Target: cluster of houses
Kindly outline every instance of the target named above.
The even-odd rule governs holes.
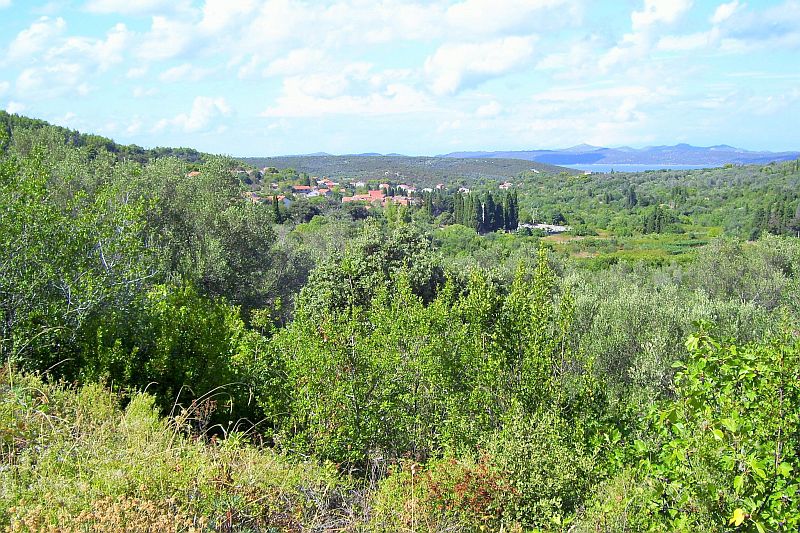
[[[407,206],[413,204],[419,200],[411,196],[418,191],[414,186],[403,184],[397,186],[396,191],[392,191],[392,186],[387,183],[381,183],[377,190],[368,190],[366,194],[357,194],[342,197],[342,202],[345,203],[362,201],[371,204],[379,204],[385,207],[390,203]],[[357,188],[367,186],[364,182],[353,183]]]
[[[334,188],[339,186],[340,184],[329,179],[315,179],[312,181],[313,185],[291,185],[290,189],[291,195],[295,198],[303,198],[328,197],[332,196]],[[273,200],[274,195],[264,196],[252,191],[245,192],[245,197],[254,203],[259,203]],[[292,199],[282,194],[277,194],[278,201],[288,207],[292,203]],[[269,187],[276,192],[281,188],[279,183],[272,182]],[[266,167],[261,173],[262,176],[267,174]]]
[[[255,204],[273,200],[276,195],[278,200],[287,207],[292,203],[293,199],[322,197],[329,198],[336,192],[345,195],[341,197],[341,203],[358,202],[364,202],[371,205],[379,205],[385,207],[390,203],[407,206],[420,202],[419,198],[415,196],[418,190],[415,186],[406,184],[394,186],[388,183],[381,183],[377,190],[369,190],[366,182],[360,181],[344,184],[325,178],[312,177],[309,185],[291,185],[288,191],[284,188],[287,194],[277,194],[282,188],[280,184],[274,182],[270,184],[270,188],[275,191],[273,195],[264,196],[264,192],[258,193],[251,191],[245,192],[245,197]],[[359,189],[368,189],[362,194],[354,194]],[[268,175],[267,168],[260,173],[261,177]],[[237,173],[245,172],[238,169],[232,172]],[[439,184],[436,188],[443,188],[445,184]],[[422,189],[427,193],[434,189]],[[287,196],[290,191],[291,196]]]

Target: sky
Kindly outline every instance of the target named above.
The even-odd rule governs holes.
[[[520,150],[562,148],[582,143],[603,146],[641,146],[686,143],[703,146],[726,144],[753,150],[799,150],[800,141],[800,0],[442,0],[422,1],[403,0],[0,0],[0,109],[142,146],[183,146],[241,157],[324,152],[339,154],[372,152],[429,155],[468,150]]]

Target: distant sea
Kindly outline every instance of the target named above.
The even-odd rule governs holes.
[[[660,170],[664,169],[677,170],[687,170],[718,167],[722,165],[683,165],[679,164],[663,165],[633,164],[575,164],[571,165],[558,165],[564,167],[581,170],[602,173],[608,173],[612,171],[619,172],[641,172],[651,170]]]

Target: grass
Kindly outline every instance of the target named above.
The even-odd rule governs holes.
[[[63,384],[49,384],[34,376],[12,376],[5,372],[0,377],[0,528],[9,531],[190,531],[194,530],[273,531],[326,530],[354,523],[362,513],[363,493],[353,480],[339,474],[333,466],[293,460],[272,451],[248,444],[244,435],[234,434],[219,440],[191,434],[189,412],[175,418],[161,418],[156,410],[153,397],[139,392],[125,399],[95,384],[77,388]]]
[[[545,237],[545,241],[550,243],[559,252],[573,258],[583,267],[592,270],[602,269],[619,262],[641,262],[654,265],[665,265],[671,263],[685,263],[693,260],[697,248],[708,243],[710,238],[717,234],[717,228],[693,227],[687,227],[684,233],[672,233],[625,236],[613,236],[605,234],[594,237],[566,238],[560,235]]]

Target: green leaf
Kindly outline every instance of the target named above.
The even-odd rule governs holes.
[[[778,474],[783,477],[787,478],[791,477],[791,474],[793,470],[793,466],[786,462],[782,462],[778,467]]]
[[[718,429],[713,429],[712,432],[714,436],[716,439],[721,441],[724,439],[724,435],[722,431]]]
[[[762,461],[755,459],[753,459],[748,462],[753,472],[761,478],[766,479],[765,467]]]
[[[744,485],[744,477],[741,475],[737,475],[734,479],[733,484],[735,491],[740,492],[742,489]]]
[[[739,427],[737,423],[734,419],[730,418],[727,418],[720,421],[722,425],[732,433],[736,433],[737,432]]]

